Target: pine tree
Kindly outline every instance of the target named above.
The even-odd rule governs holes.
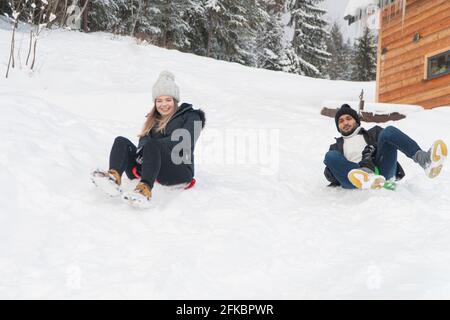
[[[121,34],[138,35],[145,38],[154,44],[164,47],[174,48],[182,50],[188,50],[191,45],[190,33],[192,29],[191,23],[199,19],[204,13],[201,0],[92,0],[92,9],[89,13],[89,24],[91,30],[100,30],[117,32]],[[191,17],[194,12],[196,17]]]
[[[290,0],[288,6],[291,16],[290,24],[294,29],[294,36],[292,42],[292,46],[298,56],[298,63],[300,63],[300,67],[297,73],[304,75],[316,77],[320,77],[331,55],[326,50],[326,46],[325,41],[329,31],[326,30],[327,22],[322,18],[326,11],[317,6],[324,0]]]
[[[245,65],[290,72],[316,77],[323,74],[325,63],[329,56],[325,48],[326,22],[321,18],[325,12],[317,6],[322,0],[80,0],[80,3],[89,3],[89,9],[83,17],[85,31],[105,31],[134,36],[160,46],[211,57],[222,60],[237,62]],[[286,10],[290,11],[295,32],[293,41],[286,40],[286,27],[282,22]],[[65,1],[59,1],[54,11],[57,15],[57,21],[64,21]],[[8,0],[0,0],[0,10],[4,11]]]
[[[265,24],[258,33],[256,44],[256,67],[267,69],[278,71],[283,70],[287,62],[284,45],[284,28],[281,20],[284,7],[284,0],[267,0],[263,3],[265,6],[265,10],[270,15]]]
[[[362,36],[356,40],[355,50],[354,55],[353,61],[354,67],[352,74],[352,80],[357,81],[372,81],[376,79],[376,62],[377,48],[375,38],[372,34],[370,30],[366,27]]]
[[[256,37],[258,30],[264,21],[268,16],[262,6],[260,1],[254,0],[206,0],[205,6],[206,18],[206,55],[218,59],[232,61],[250,65],[254,65],[256,59],[255,55]]]
[[[243,60],[243,64],[250,66],[257,66],[258,50],[257,37],[263,29],[270,21],[270,16],[265,6],[265,0],[244,0],[244,2],[247,14],[246,15],[248,22],[242,37],[240,37],[238,45],[241,51],[240,56],[241,60]]]
[[[335,22],[332,27],[330,32],[330,36],[327,40],[327,51],[331,54],[331,58],[326,67],[326,73],[331,80],[341,80],[345,79],[346,75],[346,71],[350,65],[348,65],[349,59],[349,52],[347,46],[343,40],[343,36],[340,29],[339,24]]]
[[[190,27],[185,35],[188,40],[189,38],[188,44],[185,50],[199,55],[206,56],[206,15],[205,0],[197,0],[195,1],[191,1],[191,5],[187,8],[184,14],[184,18],[186,22]]]
[[[151,36],[156,39],[158,45],[164,47],[182,49],[188,48],[190,44],[188,35],[191,28],[186,19],[186,14],[195,7],[199,5],[199,1],[191,0],[146,0],[147,3],[141,18],[138,22],[136,27],[138,32],[142,32],[147,33]]]
[[[160,8],[154,5],[155,4],[153,0],[143,0],[141,6],[137,5],[133,11],[134,13],[131,19],[131,24],[132,24],[130,33],[147,40],[154,44],[159,44],[160,39],[162,32],[162,18]]]
[[[127,30],[126,22],[125,24],[126,13],[128,9],[128,4],[127,0],[90,0],[90,9],[88,13],[88,27],[90,31],[107,31],[124,34]]]
[[[0,15],[6,14],[9,15],[11,14],[11,10],[10,5],[9,5],[7,0],[0,0]]]
[[[284,51],[284,56],[283,54],[284,59],[281,63],[283,67],[282,66],[282,71],[290,73],[301,74],[302,74],[302,66],[305,62],[304,60],[300,59],[300,58],[291,44],[287,44]]]
[[[349,38],[347,41],[344,45],[344,49],[343,49],[345,60],[344,58],[344,63],[347,67],[348,68],[344,68],[343,73],[342,80],[346,80],[348,81],[352,80],[352,75],[354,68],[354,63],[353,59],[354,55],[354,47]]]

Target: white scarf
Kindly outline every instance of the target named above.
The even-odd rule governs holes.
[[[343,149],[345,158],[350,161],[357,163],[362,160],[362,152],[367,144],[365,140],[363,135],[359,133],[362,128],[358,127],[351,135],[347,136],[342,136],[344,140]]]

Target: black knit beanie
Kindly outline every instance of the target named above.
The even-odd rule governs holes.
[[[349,115],[356,120],[356,121],[359,127],[360,125],[360,119],[357,112],[353,109],[347,104],[343,104],[337,111],[335,117],[335,123],[338,131],[340,132],[338,124],[339,119],[341,116],[346,114]]]

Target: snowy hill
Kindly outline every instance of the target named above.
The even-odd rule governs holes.
[[[133,39],[125,37],[113,39],[111,35],[58,31],[47,32],[38,44],[37,71],[31,75],[24,69],[13,69],[9,80],[4,78],[10,37],[9,31],[1,28],[0,127],[1,202],[0,208],[0,298],[119,298],[188,299],[247,298],[251,299],[340,298],[450,298],[450,234],[450,170],[446,169],[437,181],[429,181],[418,166],[402,155],[398,158],[408,174],[396,191],[362,192],[327,188],[323,174],[323,156],[337,135],[334,120],[319,115],[322,100],[355,100],[362,88],[368,93],[367,101],[373,101],[374,83],[333,82],[256,69],[149,46],[137,45]],[[88,174],[97,167],[106,168],[111,144],[116,136],[123,135],[135,140],[151,104],[151,86],[163,69],[174,71],[181,89],[182,100],[206,111],[207,125],[199,141],[196,172],[197,186],[187,192],[174,192],[157,185],[154,191],[155,208],[147,211],[133,210],[119,201],[106,198],[91,186]],[[450,142],[450,107],[414,112],[395,125],[412,135],[425,149],[438,137]],[[271,141],[269,156],[258,158],[256,162],[238,161],[241,151],[230,140],[239,129],[258,134],[259,141]],[[27,47],[27,34],[18,33],[17,46]],[[125,187],[132,188],[135,182],[125,181]]]

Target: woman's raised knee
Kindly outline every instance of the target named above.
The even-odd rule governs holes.
[[[149,139],[148,141],[143,148],[144,152],[151,152],[155,150],[160,150],[161,148],[161,144],[157,141],[153,139]]]
[[[114,143],[115,144],[128,144],[132,142],[128,139],[122,136],[119,136],[115,138]]]

